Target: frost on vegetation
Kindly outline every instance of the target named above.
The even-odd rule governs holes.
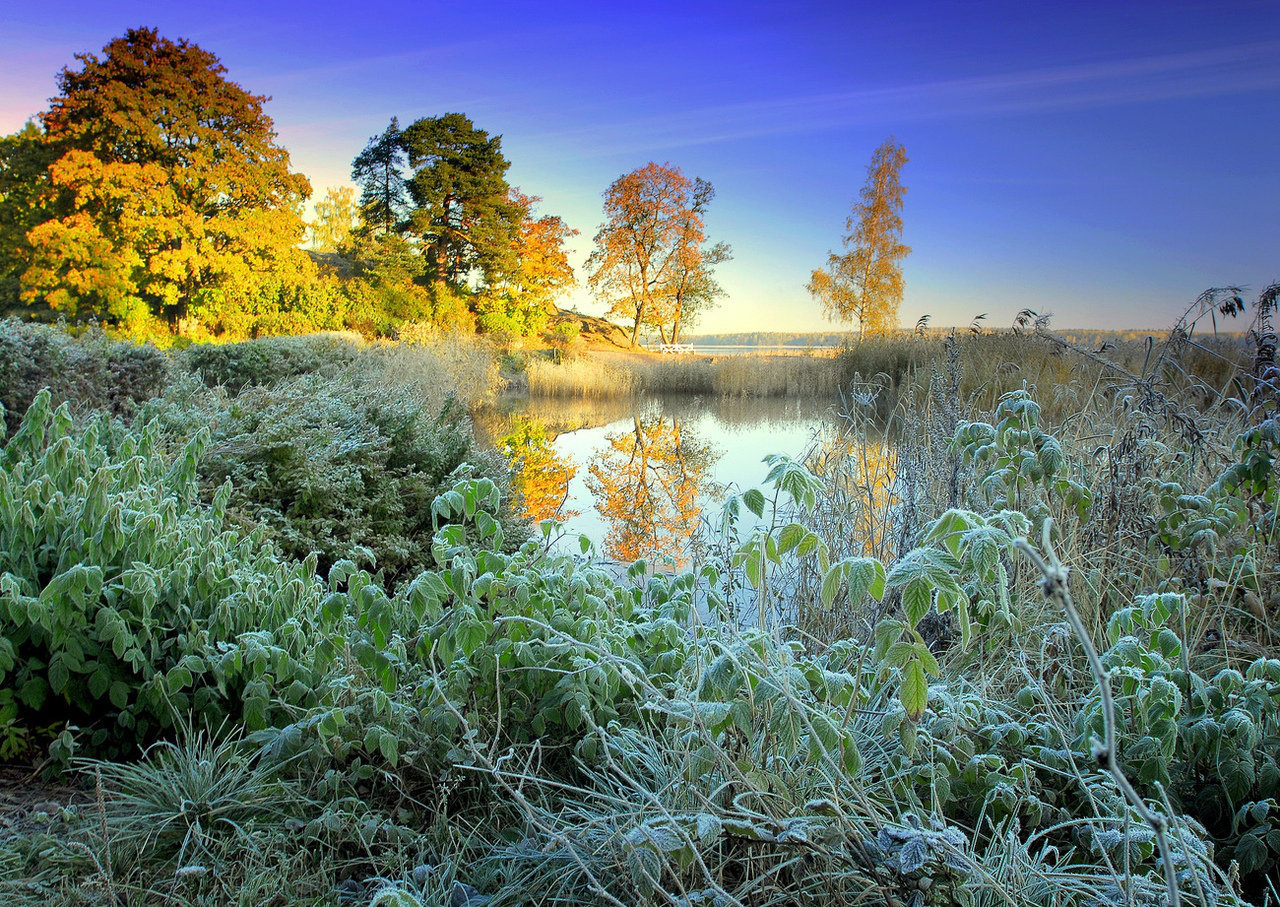
[[[0,742],[12,755],[40,742],[121,761],[99,765],[100,802],[65,813],[66,844],[50,834],[0,838],[0,902],[32,883],[46,900],[141,879],[207,902],[286,865],[325,897],[388,905],[547,901],[702,904],[839,902],[868,894],[901,905],[1159,902],[1164,882],[1151,832],[1094,760],[1103,700],[1059,614],[1048,613],[1015,546],[1036,527],[1053,524],[1067,541],[1091,529],[1100,502],[1085,464],[1047,429],[1026,392],[1002,400],[992,422],[962,424],[952,450],[975,469],[973,493],[929,515],[897,556],[878,558],[825,531],[822,476],[798,461],[771,457],[764,487],[740,493],[726,507],[724,567],[670,576],[637,564],[621,575],[592,559],[551,554],[549,537],[513,538],[501,482],[476,470],[454,476],[423,510],[418,569],[393,588],[357,557],[282,557],[263,531],[231,520],[231,486],[206,496],[198,475],[211,433],[174,449],[159,422],[131,429],[102,416],[82,421],[41,394],[0,454]],[[1117,760],[1141,796],[1169,819],[1177,881],[1184,904],[1241,904],[1236,889],[1273,877],[1280,854],[1280,659],[1205,657],[1187,629],[1203,618],[1210,578],[1236,583],[1239,598],[1268,591],[1255,514],[1267,511],[1272,483],[1244,444],[1237,452],[1249,475],[1194,491],[1195,474],[1180,476],[1181,493],[1158,484],[1151,543],[1174,565],[1186,550],[1214,551],[1195,589],[1162,577],[1097,596],[1099,642],[1121,728]],[[768,615],[794,589],[790,627],[709,620],[745,589]],[[278,407],[294,385],[241,391],[242,406]],[[839,618],[847,631],[836,638],[803,632]],[[221,749],[182,728],[216,728]],[[1252,510],[1229,505],[1247,479]],[[265,807],[247,812],[235,804],[247,791]],[[139,761],[138,742],[168,741]]]

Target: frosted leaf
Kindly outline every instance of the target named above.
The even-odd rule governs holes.
[[[899,867],[901,873],[906,874],[914,872],[922,868],[928,860],[930,855],[929,847],[923,838],[916,837],[908,840],[904,843],[899,854]]]

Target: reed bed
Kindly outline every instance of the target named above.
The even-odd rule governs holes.
[[[1039,400],[1049,413],[1060,415],[1109,400],[1119,388],[1156,375],[1201,406],[1220,402],[1230,391],[1231,379],[1249,359],[1249,350],[1238,336],[1196,338],[1119,336],[1095,347],[1076,344],[1071,334],[1061,336],[1043,329],[1031,333],[994,332],[953,336],[900,334],[868,338],[828,354],[746,354],[722,356],[659,356],[640,353],[596,353],[559,363],[536,357],[527,363],[529,393],[538,397],[590,399],[627,398],[640,394],[695,395],[742,399],[835,397],[875,387],[877,413],[883,420],[939,368],[953,342],[960,351],[960,397],[989,410],[1004,393],[1023,386],[1040,389]]]
[[[835,357],[816,355],[741,355],[710,357],[693,356],[661,357],[638,354],[598,354],[557,364],[538,358],[528,364],[529,391],[533,396],[587,398],[628,397],[643,393],[671,395],[680,394],[736,398],[809,397],[836,397],[842,385],[841,372]]]

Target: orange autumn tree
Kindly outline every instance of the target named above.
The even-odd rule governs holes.
[[[605,222],[594,237],[595,247],[587,263],[589,286],[595,294],[610,304],[609,315],[627,318],[632,324],[630,342],[634,348],[643,323],[657,328],[665,340],[669,328],[678,334],[681,318],[702,299],[708,302],[720,293],[713,281],[708,283],[711,266],[728,258],[728,248],[719,245],[709,257],[703,246],[707,239],[704,219],[706,206],[714,195],[709,183],[700,179],[695,181],[685,177],[677,166],[652,162],[615,180],[604,193]]]
[[[687,207],[683,214],[675,246],[670,257],[668,275],[662,285],[663,292],[655,294],[654,304],[645,318],[646,324],[657,331],[662,343],[678,343],[682,329],[692,326],[702,311],[714,305],[717,298],[724,295],[724,291],[712,274],[716,266],[732,259],[731,247],[723,241],[707,248],[708,238],[703,221],[708,207],[716,194],[712,185],[702,178],[695,178]]]
[[[296,288],[315,281],[314,267],[297,247],[305,229],[298,209],[311,190],[305,178],[290,171],[288,153],[276,145],[272,121],[263,111],[264,97],[254,96],[225,78],[225,69],[214,55],[186,41],[169,41],[150,29],[134,29],[105,46],[103,55],[79,54],[80,70],[65,69],[57,76],[60,93],[40,119],[55,160],[49,168],[48,218],[28,230],[29,259],[21,278],[23,300],[44,303],[73,316],[94,314],[143,334],[153,326],[178,331],[189,319],[217,332],[225,316],[243,327],[298,299]]]
[[[832,320],[858,319],[860,336],[870,333],[884,333],[896,327],[903,293],[902,261],[912,250],[901,242],[903,226],[901,213],[906,190],[900,180],[900,170],[908,160],[904,147],[890,136],[874,153],[868,168],[867,180],[846,222],[848,233],[843,240],[846,250],[843,254],[829,253],[827,269],[814,269],[807,290],[822,303],[824,316]]]
[[[568,226],[561,217],[550,215],[537,216],[535,209],[541,198],[524,194],[513,186],[508,193],[508,201],[518,220],[513,240],[498,269],[477,300],[478,323],[485,331],[518,335],[534,335],[542,330],[554,308],[554,298],[577,283],[574,270],[568,259],[565,242],[580,232]]]
[[[715,458],[714,449],[674,416],[634,417],[632,430],[609,435],[609,447],[596,456],[589,466],[588,487],[596,498],[598,509],[608,526],[605,542],[606,554],[621,561],[631,561],[660,552],[670,554],[679,566],[687,561],[686,549],[700,518],[699,498],[714,496],[716,490],[710,477]]]

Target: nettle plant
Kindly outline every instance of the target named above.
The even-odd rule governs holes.
[[[241,712],[250,726],[261,726],[282,688],[306,703],[320,675],[317,667],[302,658],[312,631],[308,617],[321,596],[312,562],[283,563],[257,533],[242,534],[226,527],[227,487],[219,491],[210,507],[200,503],[196,469],[207,435],[199,434],[174,456],[164,453],[153,425],[133,432],[101,415],[79,430],[65,405],[53,409],[44,390],[0,453],[0,743],[11,752],[24,746],[33,729],[86,724],[85,742],[101,752],[127,752],[172,727],[179,716],[194,715],[216,723]]]
[[[453,764],[474,761],[474,748],[496,751],[537,741],[548,752],[576,750],[592,759],[597,741],[592,729],[618,721],[634,721],[651,689],[669,683],[688,657],[695,588],[693,576],[648,576],[644,562],[633,564],[624,578],[616,579],[605,569],[549,552],[549,540],[558,528],[544,523],[542,538],[529,539],[514,552],[504,552],[500,488],[489,478],[466,478],[435,500],[431,566],[392,596],[350,560],[337,563],[330,574],[331,591],[321,608],[328,630],[316,650],[320,662],[333,666],[321,700],[283,727],[260,734],[258,739],[285,755],[305,749],[368,774],[374,765],[405,766],[428,776]]]
[[[912,722],[919,719],[928,705],[928,678],[940,676],[940,665],[918,628],[929,613],[955,614],[963,649],[969,648],[976,637],[1019,628],[1018,610],[1009,599],[1009,565],[1014,551],[1014,541],[1030,530],[1030,520],[1018,511],[1002,510],[986,515],[959,509],[949,510],[925,528],[919,545],[888,568],[874,557],[847,557],[832,561],[829,544],[804,521],[813,511],[823,483],[801,464],[784,456],[767,457],[770,469],[765,482],[774,488],[771,498],[756,488],[728,501],[726,520],[732,524],[744,508],[762,520],[768,512],[771,522],[757,526],[735,550],[733,565],[742,570],[758,594],[761,612],[785,584],[776,577],[808,574],[818,580],[820,606],[827,610],[840,603],[857,610],[868,600],[882,603],[873,626],[875,659],[886,674],[896,675],[898,700]],[[902,607],[893,611],[888,606],[892,600]]]
[[[989,504],[999,501],[1005,509],[1025,514],[1037,529],[1049,512],[1050,501],[1055,498],[1068,508],[1073,509],[1081,520],[1086,518],[1090,502],[1089,490],[1069,475],[1067,458],[1060,442],[1041,428],[1041,409],[1026,388],[1009,391],[1000,398],[994,414],[994,424],[985,422],[962,422],[958,424],[951,447],[960,451],[979,469],[978,484]]]
[[[1101,657],[1112,678],[1116,706],[1127,732],[1120,754],[1132,778],[1152,795],[1164,787],[1223,843],[1223,857],[1236,860],[1245,874],[1271,872],[1280,864],[1280,675],[1280,659],[1256,659],[1241,671],[1228,667],[1206,677],[1192,669],[1182,639],[1171,629],[1186,619],[1188,604],[1184,595],[1165,593],[1140,596],[1132,606],[1113,613],[1106,630],[1110,647]],[[1093,695],[1078,716],[1077,731],[1081,741],[1098,732],[1102,722],[1100,697]]]

